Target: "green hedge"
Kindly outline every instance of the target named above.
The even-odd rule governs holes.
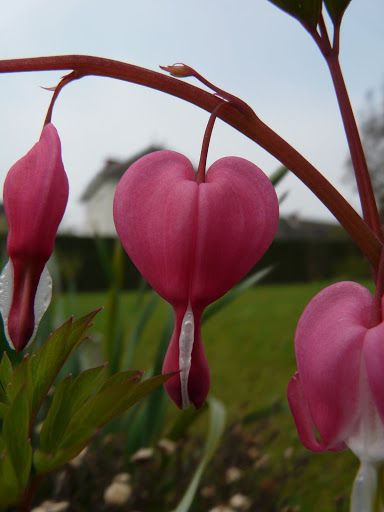
[[[369,266],[355,245],[347,240],[315,241],[282,241],[276,240],[254,269],[260,269],[270,265],[274,266],[273,270],[264,281],[270,283],[283,283],[304,282],[327,279],[349,280],[358,280],[369,276]],[[103,264],[103,259],[100,253],[101,246],[105,257],[112,259],[116,238],[103,238],[97,242],[91,238],[82,238],[71,236],[57,236],[54,257],[50,265],[53,272],[57,270],[60,276],[62,290],[93,291],[107,290],[109,283],[109,278]],[[136,289],[140,281],[140,274],[124,251],[123,261],[124,271],[124,289]],[[5,263],[5,237],[0,241],[2,249],[2,259]]]

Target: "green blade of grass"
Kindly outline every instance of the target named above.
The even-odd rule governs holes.
[[[183,497],[177,506],[172,512],[188,512],[193,500],[203,473],[206,467],[214,453],[224,430],[226,419],[226,413],[225,406],[219,401],[212,397],[207,400],[210,414],[210,426],[204,450],[204,454],[185,493]]]

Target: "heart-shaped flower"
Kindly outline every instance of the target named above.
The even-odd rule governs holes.
[[[68,180],[62,163],[60,139],[53,124],[47,124],[44,128],[39,142],[22,158],[12,166],[7,175],[4,185],[4,206],[9,228],[7,243],[7,249],[9,260],[0,277],[0,310],[3,318],[6,336],[10,345],[18,351],[24,349],[34,338],[40,321],[50,302],[52,289],[52,281],[49,273],[45,266],[53,251],[56,233],[65,211],[68,197]]]
[[[179,371],[177,375],[168,380],[165,385],[170,396],[179,407],[186,407],[193,403],[198,409],[204,401],[209,389],[210,378],[208,364],[202,343],[200,324],[202,314],[205,307],[222,296],[242,278],[262,256],[272,242],[278,223],[278,202],[274,188],[265,174],[253,164],[241,158],[229,157],[217,161],[208,170],[204,183],[196,184],[193,165],[185,156],[171,151],[159,151],[142,157],[129,168],[118,185],[114,200],[114,219],[118,235],[126,251],[138,269],[151,285],[175,309],[175,326],[163,367],[163,372]]]

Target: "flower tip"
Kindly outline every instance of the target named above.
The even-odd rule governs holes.
[[[184,78],[186,77],[193,76],[193,74],[190,67],[182,63],[175,63],[175,64],[168,66],[160,66],[161,69],[171,74],[172,76],[180,78]]]

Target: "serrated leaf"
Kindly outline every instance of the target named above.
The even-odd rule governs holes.
[[[56,443],[54,452],[48,453],[41,449],[35,450],[34,465],[38,474],[42,474],[52,470],[66,463],[78,454],[92,439],[103,425],[133,405],[139,400],[158,387],[175,373],[153,377],[143,382],[138,382],[139,376],[112,387],[108,388],[89,399],[73,416],[60,443]]]
[[[143,382],[139,382],[139,377],[135,377],[115,386],[108,388],[94,396],[83,405],[75,414],[65,434],[64,440],[60,443],[59,448],[65,448],[78,443],[81,439],[79,429],[89,426],[95,430],[103,426],[147,395],[162,384],[175,373],[160,375],[147,380]]]
[[[86,315],[74,322],[69,320],[53,333],[50,337],[34,355],[36,356],[31,363],[31,374],[34,384],[34,389],[32,403],[32,416],[34,416],[56,378],[60,370],[66,361],[77,347],[81,344],[89,327],[92,320],[99,310],[96,310]]]
[[[12,377],[13,371],[11,362],[6,352],[4,352],[1,362],[0,367],[0,382],[2,386],[3,389],[5,390],[10,381]]]
[[[334,25],[340,24],[342,18],[344,13],[351,1],[352,0],[324,0],[325,5]]]
[[[95,431],[125,410],[125,404],[131,392],[138,383],[138,376],[115,386],[109,388],[99,393],[86,402],[74,415],[71,422],[70,422],[63,438],[58,447],[62,449],[68,448],[81,442],[86,432],[86,436]]]
[[[9,455],[10,461],[14,469],[15,474],[21,490],[25,488],[28,482],[32,460],[32,449],[29,437],[29,408],[25,389],[23,388],[14,399],[9,408],[4,418],[3,425],[3,438],[6,451]]]
[[[269,0],[269,1],[289,14],[302,23],[307,27],[311,29],[316,29],[318,23],[322,2],[322,0]]]

